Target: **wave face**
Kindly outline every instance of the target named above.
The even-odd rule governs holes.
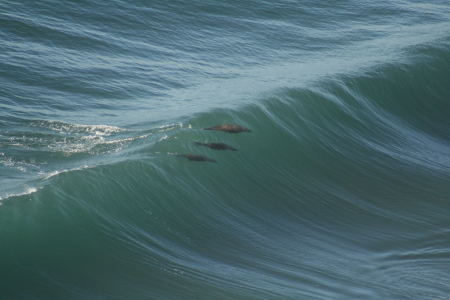
[[[27,3],[0,2],[0,152],[0,299],[447,299],[450,292],[450,75],[450,5],[443,1],[406,1],[394,3],[292,1],[224,1],[220,3],[193,1],[111,1],[107,3],[47,0]],[[219,124],[239,124],[253,131],[236,134],[202,129]],[[238,150],[214,150],[195,143],[222,142]],[[218,162],[189,161],[180,154],[201,154]]]

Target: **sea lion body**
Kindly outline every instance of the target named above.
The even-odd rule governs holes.
[[[235,148],[228,145],[224,143],[209,143],[193,142],[197,145],[200,145],[205,146],[214,150],[227,150],[238,151]]]
[[[230,133],[250,132],[252,131],[249,129],[238,125],[222,124],[223,125],[219,125],[207,128],[203,128],[206,130],[215,130],[222,131]]]
[[[217,161],[213,159],[203,155],[193,154],[180,154],[176,156],[186,157],[189,161],[204,161],[217,163]]]

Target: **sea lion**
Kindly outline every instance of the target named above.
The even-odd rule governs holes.
[[[204,161],[217,163],[217,161],[213,159],[203,155],[193,154],[177,154],[177,156],[185,157],[186,158],[190,161]]]
[[[222,124],[223,125],[219,125],[207,128],[204,128],[204,130],[217,130],[226,132],[231,133],[250,132],[252,131],[249,129],[238,125]]]
[[[235,148],[228,145],[224,143],[209,143],[193,142],[197,145],[200,145],[205,146],[214,150],[227,150],[238,151]]]

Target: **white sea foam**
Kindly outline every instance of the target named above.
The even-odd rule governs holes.
[[[70,169],[58,170],[53,171],[48,173],[43,179],[44,180],[48,180],[48,179],[63,173],[66,173],[72,171],[76,171],[86,169],[90,168],[89,167],[88,165],[83,165],[83,166],[75,168]]]
[[[106,125],[100,125],[72,124],[60,121],[50,120],[41,120],[39,121],[33,121],[32,126],[46,128],[52,130],[57,131],[62,134],[87,134],[85,133],[92,134],[98,136],[107,136],[114,133],[125,132],[128,130],[116,126]]]
[[[44,180],[46,180],[59,174],[63,172],[67,172],[67,170],[64,170],[60,171],[53,171],[47,174],[44,178]]]
[[[118,144],[120,148],[122,143],[133,140],[133,138],[130,138],[111,140],[106,139],[114,134],[128,132],[128,130],[116,126],[104,125],[95,125],[73,124],[60,121],[48,120],[36,120],[31,123],[31,126],[38,127],[58,132],[61,136],[49,136],[45,146],[52,151],[59,151],[67,155],[86,152],[89,153],[99,153],[94,148],[99,145],[105,145]],[[106,152],[106,153],[119,150],[116,148],[105,151],[101,151],[102,153]]]
[[[2,205],[2,202],[7,199],[12,197],[16,197],[20,196],[29,195],[34,193],[38,191],[41,187],[38,188],[34,187],[26,187],[22,192],[7,194],[4,198],[0,196],[0,205]]]

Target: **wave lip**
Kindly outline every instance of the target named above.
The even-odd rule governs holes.
[[[6,196],[2,197],[0,195],[0,205],[2,205],[2,202],[10,198],[19,197],[32,194],[36,192],[42,188],[29,187],[24,190],[24,191],[16,193],[17,194],[7,194]]]

